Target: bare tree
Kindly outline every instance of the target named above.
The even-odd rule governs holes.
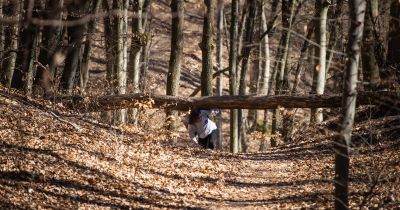
[[[252,44],[254,33],[254,27],[256,14],[257,0],[252,0],[248,2],[249,6],[248,11],[249,12],[248,17],[246,20],[245,27],[246,25],[244,36],[243,45],[241,54],[242,58],[240,76],[239,91],[239,95],[246,95],[246,89],[247,75],[249,63],[250,53],[252,49]],[[247,151],[246,138],[246,118],[242,109],[239,109],[238,112],[240,136],[243,151]]]
[[[129,62],[128,81],[132,83],[133,92],[136,93],[140,92],[141,70],[141,58],[142,46],[146,46],[147,40],[147,36],[143,32],[143,21],[142,23],[144,0],[133,0],[133,10],[135,14],[132,20],[132,33],[130,53],[129,58]],[[137,124],[138,116],[137,109],[129,109],[129,116],[131,117],[130,122],[135,125]]]
[[[39,87],[43,87],[45,95],[48,95],[52,93],[54,88],[52,84],[51,84],[54,79],[54,75],[56,74],[56,67],[59,61],[56,56],[57,53],[61,53],[62,32],[62,26],[44,26],[42,30],[42,36],[40,52],[39,57],[39,61],[42,66],[37,69],[36,80],[36,85],[35,87],[38,93]],[[46,20],[61,20],[62,14],[63,0],[48,0],[45,9],[43,13],[43,18]]]
[[[237,82],[237,69],[238,57],[237,46],[238,32],[239,0],[232,0],[231,9],[230,37],[229,64],[229,87],[230,95],[238,95]],[[232,153],[236,153],[239,151],[238,130],[238,109],[231,109],[230,112],[230,150]]]
[[[218,71],[219,71],[223,70],[223,66],[222,62],[223,58],[223,44],[224,36],[223,38],[224,24],[224,1],[222,0],[218,0],[217,9],[218,13],[218,17],[217,38],[217,65]],[[222,132],[222,127],[223,121],[221,112],[220,111],[217,115],[217,121],[218,133],[219,137],[218,139],[219,141],[216,146],[219,150],[222,150],[222,141],[223,137]],[[217,76],[217,82],[216,95],[220,96],[223,95],[223,75],[221,74]]]
[[[4,51],[4,26],[1,22],[0,24],[0,67],[2,67]],[[0,18],[4,18],[3,11],[4,5],[4,1],[2,0],[0,0]],[[1,71],[3,70],[0,70],[0,79],[1,77]]]
[[[96,28],[96,18],[88,22],[88,24],[86,38],[83,51],[81,67],[80,76],[80,87],[81,91],[84,91],[86,87],[89,77],[89,67],[91,48],[92,48],[93,36],[95,32]],[[93,0],[91,3],[91,13],[97,16],[101,1],[102,0]]]
[[[128,0],[113,0],[113,9],[121,11],[121,15],[114,17],[114,22],[113,26],[114,26],[116,50],[114,67],[114,71],[116,75],[117,87],[117,94],[126,94],[127,74],[127,62],[128,58],[127,49],[127,25],[128,21],[127,16],[128,4]],[[127,113],[126,109],[121,109],[117,114],[117,118],[118,122],[122,123],[126,122]]]
[[[34,62],[36,59],[37,54],[36,52],[38,41],[39,31],[39,27],[32,24],[30,20],[35,17],[39,17],[38,11],[41,5],[39,3],[30,1],[25,1],[23,8],[24,8],[23,21],[24,27],[20,30],[19,44],[20,44],[17,56],[14,73],[12,78],[11,87],[22,90],[28,95],[30,95],[32,91],[33,83],[33,77],[35,72],[34,66]]]
[[[400,31],[400,2],[396,0],[392,0],[390,7],[390,18],[388,40],[387,62],[390,67],[398,70],[395,70],[396,73],[398,78],[400,78],[400,72],[398,69],[400,66],[400,35],[399,37]]]
[[[18,32],[19,24],[15,24],[13,25],[8,25],[4,27],[4,47],[3,60],[0,72],[0,82],[6,86],[10,88],[15,67],[15,63],[17,55],[18,40],[17,35],[18,37]],[[15,17],[18,21],[20,17],[19,11],[20,3],[18,2],[9,0],[3,3],[3,12],[4,16],[11,17]]]
[[[327,52],[327,57],[326,72],[328,72],[330,68],[334,54],[332,50],[336,47],[337,43],[338,39],[339,41],[338,34],[339,30],[342,30],[341,22],[340,18],[342,14],[343,6],[343,0],[337,0],[335,1],[337,2],[330,7],[334,7],[334,10],[329,18],[330,19],[331,19],[329,28],[328,33],[329,31],[329,39],[327,47],[328,49],[332,49]]]
[[[200,45],[202,52],[202,61],[201,84],[201,95],[204,96],[213,94],[213,90],[212,79],[213,72],[214,46],[213,42],[214,36],[214,22],[215,0],[203,0],[206,6],[206,10],[204,15],[203,32],[202,40]]]
[[[144,92],[147,85],[147,81],[146,80],[147,78],[148,64],[150,52],[151,43],[149,34],[150,34],[152,18],[151,15],[151,5],[153,1],[151,0],[145,0],[143,4],[142,15],[142,19],[143,37],[145,42],[142,42],[143,46],[142,45],[141,56],[141,61],[142,63],[140,76],[141,74],[141,81],[139,85],[140,92]]]
[[[260,46],[260,51],[262,71],[262,75],[260,81],[260,91],[259,91],[262,95],[266,95],[268,94],[270,78],[270,60],[269,39],[269,35],[265,35],[261,41]],[[261,20],[262,30],[267,32],[268,28],[267,21],[265,13],[265,10],[262,1],[261,14]],[[268,110],[264,110],[262,131],[264,134],[267,133],[268,126],[267,121],[268,114]],[[265,138],[261,138],[260,146],[259,150],[262,151],[267,147],[266,140]]]
[[[315,52],[318,57],[316,65],[314,69],[313,86],[313,90],[316,94],[321,95],[324,93],[326,80],[326,70],[327,36],[327,29],[326,31],[327,23],[328,10],[330,3],[328,0],[316,0],[315,5],[316,11],[318,11],[317,15],[318,19],[316,21],[316,26],[315,34],[316,40],[318,44],[315,49]],[[319,123],[323,121],[323,110],[319,108],[320,109],[313,109],[311,114],[312,114],[311,118],[313,122]]]
[[[112,95],[116,93],[116,75],[114,69],[114,65],[115,61],[114,57],[116,52],[115,49],[114,40],[115,34],[113,28],[112,14],[109,15],[104,17],[103,22],[104,20],[104,30],[105,48],[106,54],[109,59],[107,59],[106,66],[106,78],[107,86],[106,90],[107,94],[108,94]],[[106,122],[110,122],[114,120],[114,111],[110,111],[108,112],[104,112],[102,113],[102,117]],[[103,10],[107,11],[111,11],[111,8],[109,3],[108,0],[102,0],[102,4]]]
[[[276,54],[276,59],[274,67],[275,69],[273,74],[273,78],[276,82],[272,85],[270,85],[269,92],[275,92],[275,96],[276,95],[282,94],[283,90],[286,89],[287,81],[288,76],[287,67],[287,61],[288,55],[290,48],[289,46],[291,33],[292,22],[294,14],[294,11],[296,0],[283,0],[282,3],[282,23],[283,29],[278,50]],[[281,125],[281,117],[280,110],[276,109],[273,113],[272,126],[272,134],[275,135],[277,134],[277,132]],[[276,135],[271,140],[271,144],[276,144],[277,140]]]
[[[374,21],[372,10],[372,6],[378,4],[372,4],[372,1],[376,0],[367,0],[367,4],[365,18],[365,22],[363,40],[362,48],[363,48],[361,55],[362,55],[362,63],[364,76],[365,88],[372,90],[377,89],[380,83],[379,66],[376,58],[375,47],[376,46],[374,32],[374,25],[373,21]]]
[[[130,70],[129,71],[129,79],[132,83],[133,88],[133,92],[135,93],[139,92],[140,70],[140,59],[141,51],[143,43],[142,42],[144,41],[143,36],[142,16],[143,0],[134,0],[133,3],[133,8],[135,15],[132,20],[132,30],[131,49],[129,63]]]
[[[348,49],[347,54],[349,58],[345,72],[342,104],[341,127],[336,141],[334,145],[335,153],[335,209],[349,209],[348,192],[349,163],[351,136],[354,119],[357,94],[357,88],[356,90],[359,64],[360,52],[363,32],[366,4],[365,0],[351,0],[349,2],[351,22],[350,25]]]
[[[167,87],[166,94],[174,96],[178,95],[179,86],[181,71],[182,53],[183,51],[184,35],[183,31],[184,27],[184,6],[185,4],[183,0],[173,0],[171,3],[172,23],[171,50],[169,64],[169,69],[167,77]],[[176,124],[175,117],[177,116],[177,112],[169,111],[167,113],[169,121],[169,126],[171,129],[175,129],[177,125]]]
[[[61,77],[59,89],[63,92],[70,94],[72,93],[74,86],[76,73],[80,71],[80,67],[79,67],[81,55],[81,48],[85,31],[86,33],[87,23],[79,24],[67,28],[67,32],[69,48],[66,57],[64,70]],[[74,2],[67,6],[68,10],[68,20],[76,20],[82,17],[87,11],[90,1],[86,0],[81,2]]]

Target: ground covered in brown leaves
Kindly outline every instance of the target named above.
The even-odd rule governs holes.
[[[333,207],[333,190],[334,162],[331,140],[334,133],[327,125],[309,129],[298,136],[295,143],[270,149],[264,153],[257,153],[233,155],[225,152],[204,150],[191,145],[176,144],[180,139],[170,140],[177,135],[161,131],[129,127],[116,127],[102,124],[81,115],[74,114],[62,109],[59,105],[27,98],[10,93],[3,89],[0,95],[0,208],[9,209],[127,209],[132,208],[203,209],[245,209],[320,208]],[[356,146],[351,159],[351,173],[350,196],[352,209],[358,207],[392,209],[400,206],[400,167],[399,136],[392,132],[398,132],[400,116],[391,116],[358,123],[355,130],[359,142]],[[373,145],[362,142],[370,132],[371,124],[374,125],[375,141]],[[381,129],[386,122],[392,126],[391,132]]]

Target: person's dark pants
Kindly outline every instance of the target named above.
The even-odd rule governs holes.
[[[208,149],[212,149],[212,151],[215,147],[215,145],[214,145],[216,141],[215,140],[215,139],[218,135],[218,131],[217,129],[213,131],[211,131],[213,132],[204,138],[199,138],[199,142],[198,140],[199,145],[200,145],[204,148]]]

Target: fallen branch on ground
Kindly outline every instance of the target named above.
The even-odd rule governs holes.
[[[281,95],[273,96],[257,96],[253,95],[237,96],[217,96],[195,97],[186,97],[159,95],[148,95],[137,93],[139,94],[113,95],[109,95],[98,97],[89,97],[83,98],[79,97],[75,97],[70,100],[63,99],[63,103],[72,109],[82,112],[94,112],[119,109],[126,108],[130,108],[150,107],[177,110],[188,110],[194,107],[208,108],[231,109],[275,109],[280,107],[287,108],[334,108],[341,107],[342,100],[342,96],[338,95],[322,95],[292,96]],[[393,92],[360,92],[357,97],[357,105],[383,105],[398,109],[400,101],[400,94]]]

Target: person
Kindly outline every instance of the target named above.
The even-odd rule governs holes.
[[[215,109],[210,110],[204,109],[192,109],[187,119],[184,120],[184,123],[189,133],[190,139],[204,148],[209,149],[216,149],[216,145],[218,141],[218,129],[215,123],[208,117],[215,116],[220,111]]]

